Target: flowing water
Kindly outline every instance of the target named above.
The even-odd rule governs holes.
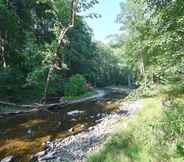
[[[0,119],[0,159],[5,157],[11,155],[15,156],[17,162],[28,162],[33,154],[37,153],[43,149],[43,143],[49,140],[53,140],[57,138],[64,138],[71,135],[78,133],[96,124],[98,120],[102,118],[104,114],[108,114],[112,112],[117,110],[118,106],[118,102],[120,98],[124,98],[126,95],[111,94],[100,101],[87,103],[82,104],[73,106],[68,106],[61,108],[56,107],[51,110],[41,110],[38,112],[34,112]],[[76,111],[81,112],[75,114]]]

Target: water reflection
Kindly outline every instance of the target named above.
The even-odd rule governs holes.
[[[17,156],[17,162],[27,162],[31,155],[41,150],[42,148],[42,144],[48,140],[52,140],[56,138],[63,138],[70,135],[74,134],[86,129],[90,126],[95,125],[96,121],[102,118],[102,116],[116,110],[118,106],[118,99],[124,97],[121,95],[107,96],[103,101],[97,102],[88,103],[72,106],[70,106],[63,108],[56,107],[52,109],[47,110],[42,110],[38,112],[34,112],[14,117],[10,117],[5,119],[0,119],[0,159],[6,156],[11,155]],[[82,113],[77,113],[73,115],[67,112],[75,111],[84,112]]]

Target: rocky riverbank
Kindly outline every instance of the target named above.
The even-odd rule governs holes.
[[[72,162],[84,162],[86,159],[87,154],[100,147],[100,146],[108,136],[112,133],[113,133],[113,128],[116,123],[126,116],[130,117],[136,113],[141,107],[141,105],[142,105],[140,101],[131,101],[133,102],[124,103],[119,107],[118,111],[115,112],[109,115],[104,114],[102,119],[98,120],[96,125],[81,133],[68,137],[63,140],[58,139],[52,142],[48,141],[44,146],[45,149],[41,152],[40,152],[33,156],[32,161],[33,162],[67,162],[65,161]]]

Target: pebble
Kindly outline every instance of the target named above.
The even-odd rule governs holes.
[[[36,153],[38,161],[39,162],[60,162],[64,161],[75,162],[84,162],[86,158],[86,155],[94,150],[96,150],[100,147],[102,143],[109,134],[113,133],[113,128],[114,124],[118,122],[121,119],[125,117],[124,113],[119,113],[123,111],[127,110],[130,116],[131,116],[136,112],[138,111],[141,106],[140,102],[136,101],[135,101],[119,108],[119,112],[118,112],[107,115],[105,114],[98,114],[99,117],[103,116],[104,118],[101,119],[95,126],[88,128],[88,131],[85,131],[80,133],[76,135],[73,135],[62,140],[58,139],[49,143],[47,151],[45,155],[43,153],[37,154]],[[72,127],[69,131],[69,132],[73,132],[73,128]],[[128,125],[122,125],[125,129]],[[82,128],[85,125],[81,125]]]
[[[84,124],[80,126],[81,129],[85,128],[85,125]]]
[[[74,128],[71,128],[68,130],[71,134],[73,132]]]
[[[43,156],[47,153],[44,151],[46,150],[42,151],[38,153],[35,155],[36,157],[39,156]]]
[[[72,118],[71,121],[76,122],[77,120],[78,119]]]
[[[88,130],[90,131],[94,129],[94,127],[89,127]]]

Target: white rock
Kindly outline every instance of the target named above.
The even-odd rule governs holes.
[[[87,129],[90,131],[94,129],[94,128],[95,127],[91,127]]]
[[[35,157],[40,157],[45,155],[47,153],[44,151],[42,151],[40,152],[36,154],[35,153]]]
[[[74,118],[72,118],[72,119],[70,120],[74,122],[78,120]]]
[[[74,129],[72,128],[71,127],[68,131],[72,133]]]
[[[71,111],[67,113],[67,115],[72,116],[73,116],[84,113],[84,111],[74,110],[75,111]]]
[[[0,161],[2,162],[12,162],[14,158],[14,156],[9,156],[5,157],[5,158]]]

